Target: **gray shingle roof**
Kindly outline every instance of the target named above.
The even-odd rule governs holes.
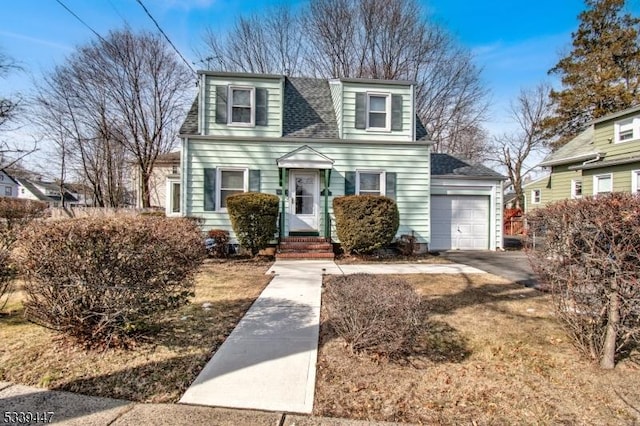
[[[193,135],[198,133],[198,106],[199,108],[198,96],[196,96],[194,101],[189,111],[185,120],[180,129],[179,133],[182,135]]]
[[[285,80],[284,99],[283,135],[287,137],[316,138],[326,138],[337,139],[339,134],[328,81],[324,79],[304,78],[288,78]]]
[[[328,80],[324,79],[296,77],[285,77],[283,117],[283,137],[331,139],[338,139],[338,128]],[[199,105],[197,95],[180,129],[180,135],[198,135],[198,113]],[[416,140],[420,141],[429,140],[429,134],[420,119],[416,116]]]
[[[60,201],[60,197],[59,193],[55,195],[48,195],[44,194],[41,190],[36,187],[36,185],[27,179],[21,178],[15,179],[24,187],[40,200],[45,202],[52,201]],[[60,189],[58,184],[51,182],[39,182],[36,184],[53,192],[59,192]],[[78,200],[72,195],[69,192],[65,191],[64,196],[65,201],[72,202],[77,202]]]
[[[504,180],[507,178],[506,177],[495,171],[485,166],[468,162],[448,154],[438,153],[431,153],[431,176],[454,177],[490,178]]]
[[[572,162],[573,161],[579,161],[586,156],[591,156],[595,157],[597,154],[593,144],[594,134],[594,126],[589,126],[588,128],[566,144],[561,147],[556,151],[550,154],[542,161],[541,165],[563,164]]]

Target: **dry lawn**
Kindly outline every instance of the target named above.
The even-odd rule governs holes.
[[[11,313],[0,317],[0,380],[92,395],[117,398],[143,402],[176,402],[229,334],[272,277],[264,275],[270,264],[265,262],[247,261],[218,262],[211,260],[203,265],[197,279],[195,297],[190,304],[174,312],[166,312],[158,319],[159,331],[131,350],[84,351],[66,342],[53,332],[28,322],[22,318],[21,291],[14,293],[4,311]],[[210,309],[204,309],[202,304],[211,303]]]
[[[350,353],[343,341],[331,331],[323,311],[314,414],[357,419],[437,424],[635,424],[640,423],[640,366],[633,357],[621,360],[613,371],[601,371],[574,348],[553,316],[549,295],[511,283],[490,274],[468,275],[418,275],[404,276],[426,300],[432,310],[422,334],[408,356],[392,361]]]

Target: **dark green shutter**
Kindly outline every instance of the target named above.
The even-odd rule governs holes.
[[[257,88],[255,96],[256,96],[255,103],[256,101],[255,124],[258,126],[267,126],[267,112],[268,94],[267,89],[263,88]]]
[[[216,207],[216,168],[204,168],[204,211],[215,211]]]
[[[356,93],[355,112],[355,129],[366,129],[366,94],[363,92],[360,93]]]
[[[356,172],[345,172],[345,195],[354,195],[356,192]]]
[[[261,171],[258,169],[251,169],[253,170],[249,170],[249,191],[252,192],[260,192],[261,188],[261,184],[260,180],[261,176]]]
[[[386,196],[394,200],[396,199],[396,173],[394,172],[388,172],[387,171],[385,180],[386,180],[385,184],[386,190]]]
[[[391,128],[392,131],[402,131],[403,111],[403,102],[402,95],[392,95]]]
[[[215,122],[218,124],[228,124],[228,113],[227,104],[228,90],[227,86],[221,85],[216,85],[216,109]]]

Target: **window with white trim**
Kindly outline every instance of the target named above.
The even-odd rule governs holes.
[[[612,174],[604,174],[602,175],[597,175],[593,177],[593,191],[594,195],[612,192],[613,185],[612,184]]]
[[[640,139],[640,117],[634,117],[619,121],[614,124],[614,139],[615,143],[625,142]]]
[[[580,180],[572,180],[571,183],[571,198],[573,199],[577,199],[582,198],[582,181]]]
[[[367,93],[367,130],[371,130],[390,131],[391,127],[391,93]]]
[[[378,170],[362,170],[360,171],[356,171],[356,194],[361,195],[385,195],[385,172]]]
[[[180,182],[171,182],[170,185],[171,190],[170,191],[170,213],[175,214],[180,213],[180,189],[181,185]]]
[[[216,180],[218,184],[217,192],[218,210],[226,209],[226,199],[231,195],[246,192],[248,191],[248,168],[218,168],[217,174],[218,175]]]
[[[531,191],[531,203],[534,204],[540,204],[541,202],[541,190],[539,189],[535,189]]]
[[[228,125],[247,126],[254,126],[255,122],[255,88],[251,87],[247,87],[229,86],[228,118]]]
[[[635,194],[640,192],[640,170],[634,170],[631,172],[632,188],[632,193]]]
[[[5,196],[12,196],[12,187],[10,186],[6,186],[5,189]]]

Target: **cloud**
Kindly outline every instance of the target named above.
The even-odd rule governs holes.
[[[54,42],[45,39],[33,37],[26,35],[12,32],[4,31],[0,31],[0,35],[12,38],[28,41],[33,43],[58,49],[70,51],[73,50],[73,47],[68,45]]]

